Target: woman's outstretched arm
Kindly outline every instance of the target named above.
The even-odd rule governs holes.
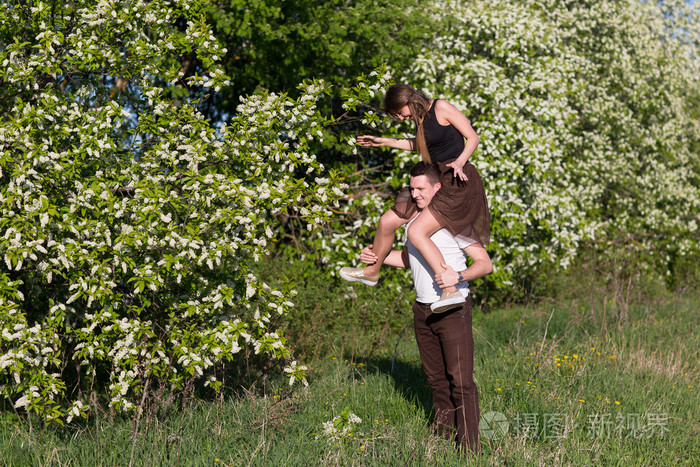
[[[405,138],[401,139],[381,137],[370,135],[361,135],[363,136],[358,136],[357,141],[361,146],[368,147],[380,147],[384,146],[402,150],[415,151],[416,149],[415,138]]]

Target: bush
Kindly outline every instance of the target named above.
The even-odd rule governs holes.
[[[203,12],[190,2],[81,2],[1,5],[0,26],[1,97],[0,102],[0,258],[0,394],[18,408],[40,414],[45,420],[61,423],[88,414],[91,391],[107,390],[111,408],[128,411],[138,408],[144,388],[173,394],[190,387],[220,389],[216,369],[225,364],[235,375],[243,372],[242,353],[262,356],[255,371],[265,371],[280,362],[291,381],[303,381],[306,368],[294,361],[283,334],[271,325],[272,316],[285,316],[292,307],[290,286],[273,289],[254,275],[250,268],[274,243],[279,216],[294,215],[311,231],[329,217],[332,205],[341,194],[335,174],[327,171],[308,150],[309,141],[322,138],[327,119],[318,113],[315,102],[326,92],[322,83],[305,83],[297,100],[269,92],[243,99],[234,117],[225,125],[215,126],[202,117],[197,106],[228,81],[215,64],[223,50],[207,29]],[[183,56],[195,57],[202,68],[186,76],[180,62]]]

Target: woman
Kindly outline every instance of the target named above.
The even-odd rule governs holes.
[[[441,187],[427,208],[419,211],[407,188],[399,193],[395,205],[381,217],[372,248],[378,259],[376,263],[363,268],[342,268],[339,275],[346,280],[359,282],[372,286],[378,282],[381,265],[392,248],[395,230],[417,216],[408,229],[408,238],[429,264],[435,274],[445,271],[444,261],[440,252],[429,237],[443,227],[454,235],[471,239],[485,246],[490,240],[490,223],[486,196],[481,179],[473,164],[467,162],[479,143],[479,138],[467,118],[453,105],[442,99],[430,100],[421,92],[405,84],[397,84],[389,87],[384,100],[384,111],[400,120],[411,119],[416,123],[416,138],[396,139],[366,135],[358,137],[358,144],[367,147],[378,147],[385,146],[398,149],[419,151],[424,161],[437,163],[441,170]],[[444,287],[441,300],[431,305],[432,312],[443,312],[462,304],[465,300],[455,287]]]

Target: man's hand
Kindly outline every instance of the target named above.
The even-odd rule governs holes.
[[[373,245],[369,245],[364,248],[361,252],[360,258],[363,263],[368,264],[373,264],[377,262],[378,258],[373,251]]]
[[[435,277],[437,283],[442,289],[458,284],[458,275],[452,267],[448,266],[442,261],[441,265],[445,270],[436,274]]]

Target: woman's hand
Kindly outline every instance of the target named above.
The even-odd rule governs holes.
[[[373,252],[372,249],[373,249],[373,245],[369,245],[364,248],[361,252],[360,258],[363,263],[368,264],[373,264],[377,262],[378,258]]]
[[[369,135],[363,135],[357,137],[357,143],[365,147],[378,147],[383,146],[385,142],[385,138],[377,136]]]
[[[462,181],[468,181],[468,177],[466,175],[463,171],[464,164],[460,164],[458,160],[453,161],[453,162],[446,164],[446,166],[452,168],[454,173],[455,178],[459,178]]]

